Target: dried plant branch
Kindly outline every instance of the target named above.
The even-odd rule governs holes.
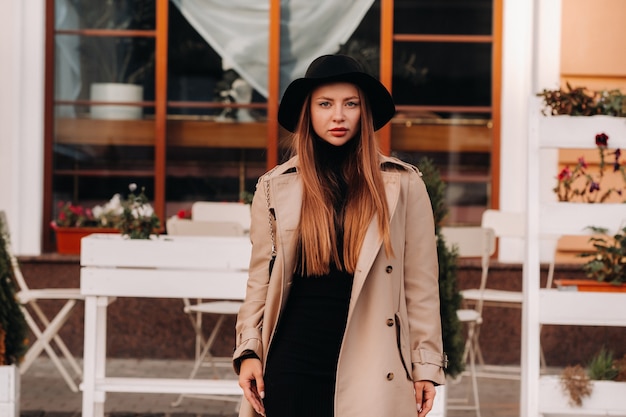
[[[582,406],[582,402],[583,398],[590,396],[593,388],[591,381],[585,369],[580,365],[576,365],[574,366],[569,366],[565,368],[560,377],[561,385],[564,391],[569,397],[570,404],[574,406]]]

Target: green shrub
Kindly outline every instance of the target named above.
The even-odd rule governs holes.
[[[5,365],[18,364],[25,353],[27,348],[26,342],[27,338],[27,328],[24,316],[15,297],[15,292],[11,260],[6,250],[6,244],[8,240],[8,236],[2,232],[6,229],[2,223],[3,219],[0,216],[0,365]]]

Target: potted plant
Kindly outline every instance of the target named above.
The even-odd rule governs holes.
[[[585,149],[593,148],[594,143],[588,140],[603,132],[607,137],[613,137],[617,148],[624,148],[624,138],[626,134],[626,95],[616,89],[610,90],[591,91],[583,87],[572,88],[568,83],[566,89],[545,89],[538,93],[537,110],[546,117],[537,118],[539,123],[533,130],[540,131],[544,143],[556,148]]]
[[[574,88],[568,83],[566,83],[566,88],[550,89],[545,89],[536,95],[541,97],[544,105],[543,114],[558,115],[583,116],[604,115],[620,117],[626,117],[626,96],[618,89],[595,91],[589,90],[584,87],[578,87]]]
[[[135,102],[143,101],[143,81],[154,66],[155,56],[155,46],[152,38],[143,37],[89,35],[81,39],[83,78],[89,86],[90,101]],[[111,1],[89,0],[74,1],[74,6],[82,10],[83,26],[92,29],[104,29],[111,30],[154,29],[154,1],[137,1],[119,0]],[[143,107],[122,105],[91,105],[91,117],[98,119],[141,119]]]
[[[139,195],[134,195],[138,185],[133,183],[129,185],[130,193],[127,199],[122,202],[122,211],[118,225],[119,229],[123,236],[133,239],[149,239],[152,235],[157,233],[160,227],[160,220],[152,208],[145,193],[145,187],[142,187]]]
[[[576,201],[589,203],[606,202],[613,196],[626,202],[626,170],[620,160],[622,151],[618,148],[612,150],[608,148],[609,135],[603,133],[595,134],[595,142],[599,155],[599,163],[597,169],[593,170],[586,161],[583,155],[579,159],[573,169],[566,165],[557,176],[557,183],[553,190],[560,202]],[[613,184],[605,185],[606,179],[611,174],[615,180]],[[609,164],[612,172],[606,173]]]
[[[80,254],[80,243],[82,238],[93,233],[119,233],[132,239],[147,239],[152,234],[156,233],[160,227],[160,220],[151,206],[145,193],[145,188],[141,188],[140,194],[134,195],[138,185],[131,183],[129,187],[130,192],[125,200],[120,194],[115,194],[105,205],[97,205],[90,209],[68,202],[59,202],[59,210],[55,220],[51,222],[51,227],[55,230],[58,254]]]
[[[614,358],[613,352],[602,348],[585,367],[579,364],[566,367],[560,375],[542,378],[540,393],[544,402],[542,411],[546,413],[550,412],[556,414],[573,413],[583,415],[623,415],[626,411],[626,403],[624,399],[626,392],[626,355],[620,359]]]
[[[27,349],[27,326],[20,306],[16,299],[11,260],[6,250],[8,242],[8,236],[5,231],[4,216],[0,216],[0,411],[7,410],[9,415],[19,416],[19,403],[20,381],[17,367]]]
[[[626,225],[613,235],[609,235],[608,229],[589,225],[588,229],[594,233],[589,240],[595,250],[588,252],[583,252],[578,256],[590,259],[582,266],[589,280],[554,280],[558,287],[567,289],[574,287],[580,291],[621,292],[626,292]]]
[[[621,221],[626,221],[624,204],[626,200],[626,167],[621,151],[626,147],[626,127],[625,96],[617,90],[607,90],[592,92],[583,88],[573,88],[568,84],[566,89],[546,90],[539,94],[542,99],[536,101],[536,112],[545,116],[533,117],[530,127],[530,140],[535,141],[541,159],[539,172],[550,172],[552,162],[557,165],[557,150],[562,162],[561,168],[555,170],[556,184],[552,187],[548,181],[538,180],[536,184],[540,196],[539,205],[544,221],[542,233],[565,235],[582,235],[584,226],[592,224],[615,231]],[[573,150],[584,150],[577,159]],[[551,193],[555,196],[554,200],[543,198]],[[584,242],[580,241],[580,251],[584,250]],[[545,153],[546,149],[555,153]]]
[[[117,193],[106,205],[92,208],[88,208],[69,202],[60,201],[58,204],[58,211],[55,220],[51,221],[51,226],[55,233],[57,248],[57,253],[73,255],[80,253],[80,242],[83,237],[93,233],[119,233],[117,226],[122,210],[120,197]]]

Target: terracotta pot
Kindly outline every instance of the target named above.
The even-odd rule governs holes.
[[[56,237],[57,252],[60,254],[69,254],[76,255],[80,254],[81,243],[81,239],[86,236],[95,233],[120,233],[118,229],[114,228],[82,227],[59,227],[53,224],[52,227],[55,231]]]
[[[589,279],[562,279],[554,281],[558,289],[587,292],[626,292],[626,285],[623,284],[617,285],[606,282],[602,282]]]

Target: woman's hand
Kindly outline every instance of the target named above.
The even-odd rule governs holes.
[[[417,409],[418,413],[418,417],[425,417],[432,409],[436,392],[434,385],[431,381],[418,381],[414,382],[416,401]]]
[[[239,378],[239,385],[243,390],[245,398],[253,407],[258,414],[265,416],[265,409],[262,401],[264,397],[264,384],[261,361],[257,358],[249,358],[243,360],[241,363]]]

